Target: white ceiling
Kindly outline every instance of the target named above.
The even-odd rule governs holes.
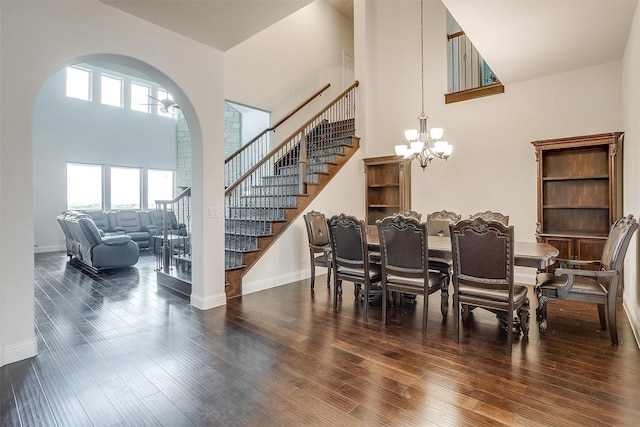
[[[312,2],[314,0],[99,0],[103,2],[140,18],[161,26],[224,52]]]
[[[441,0],[502,82],[508,84],[577,69],[616,60],[622,58],[631,23],[638,0]],[[312,2],[312,0],[99,0],[110,5],[224,52],[285,17]],[[349,18],[353,19],[353,0],[324,0]]]
[[[638,0],[443,0],[444,4],[503,84],[513,83],[622,59],[635,9]]]

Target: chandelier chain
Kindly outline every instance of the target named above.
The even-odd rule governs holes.
[[[424,74],[424,21],[423,23],[424,15],[423,11],[424,5],[424,0],[421,0],[420,20],[421,36],[421,83],[422,95],[421,99],[422,107],[422,113],[423,117],[425,109],[424,107],[425,101]]]

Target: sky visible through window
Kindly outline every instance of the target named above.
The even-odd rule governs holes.
[[[140,200],[141,202],[140,191],[141,187],[140,183],[141,173],[139,168],[111,167],[111,210],[136,209],[140,209]]]
[[[67,163],[67,210],[98,210],[102,209],[102,166],[98,165],[91,165]]]
[[[149,94],[150,96],[150,87],[142,84],[131,82],[131,110],[144,112],[149,113],[150,111],[149,105],[150,103]]]
[[[91,87],[91,72],[92,71],[76,67],[67,67],[66,72],[66,95],[69,97],[90,101]]]
[[[101,103],[105,105],[109,105],[117,107],[122,107],[122,89],[123,81],[119,78],[106,75],[102,74],[101,77]]]

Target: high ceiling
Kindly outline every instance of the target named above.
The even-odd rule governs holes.
[[[148,21],[195,40],[224,52],[312,2],[314,0],[99,0],[105,3]]]
[[[443,0],[444,4],[504,85],[622,59],[636,6],[638,0]]]
[[[573,70],[616,60],[622,58],[631,23],[638,0],[441,0],[502,82],[507,84]],[[309,4],[313,0],[99,0],[110,5],[224,52],[292,13]],[[324,0],[348,18],[353,18],[353,0]]]

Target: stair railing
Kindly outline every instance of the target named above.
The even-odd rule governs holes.
[[[234,184],[239,177],[245,174],[248,169],[252,167],[268,153],[271,148],[269,135],[299,111],[329,88],[331,84],[326,84],[325,86],[306,100],[290,113],[282,119],[272,126],[267,128],[251,140],[245,144],[225,159],[224,173],[225,181],[225,188]]]
[[[296,196],[306,194],[308,182],[317,182],[319,173],[327,172],[327,163],[324,159],[339,152],[342,147],[336,146],[335,141],[341,138],[350,142],[355,133],[355,90],[360,83],[356,81],[322,110],[245,172],[239,179],[225,190],[225,264],[227,269],[242,267],[242,253],[256,249],[258,244],[258,235],[271,234],[271,223],[278,221],[285,221],[286,207],[295,208],[297,203]]]
[[[156,212],[162,212],[162,219],[161,240],[157,240],[159,236],[155,236],[154,249],[156,253],[157,265],[157,270],[169,274],[172,267],[172,259],[183,261],[190,269],[191,261],[191,246],[190,242],[191,230],[191,187],[188,187],[171,200],[156,200]],[[157,246],[155,245],[161,245],[161,251]]]

